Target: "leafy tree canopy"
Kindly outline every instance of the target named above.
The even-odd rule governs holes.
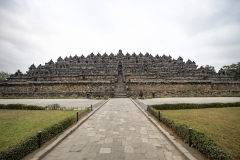
[[[4,71],[0,72],[0,83],[4,82],[11,74],[7,72],[2,72]]]
[[[223,66],[223,68],[226,73],[234,78],[234,80],[240,80],[240,62],[236,63],[238,64],[232,64],[228,66]]]
[[[217,72],[215,71],[215,67],[214,66],[207,65],[203,66],[200,66],[207,69],[213,72]]]

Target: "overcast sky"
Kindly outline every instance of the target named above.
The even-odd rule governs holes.
[[[64,57],[72,55],[87,55],[91,53],[112,53],[116,54],[120,48],[124,54],[134,52],[138,54],[148,52],[153,55],[170,55],[176,59],[181,55],[186,62],[189,58],[197,63],[199,67],[203,65],[213,65],[217,71],[223,66],[232,64],[240,61],[240,0],[144,0],[0,0],[0,71],[14,73],[19,69],[25,73],[30,65],[34,63],[35,65],[44,64],[52,59],[55,62],[59,56]]]

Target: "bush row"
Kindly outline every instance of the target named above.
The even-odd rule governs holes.
[[[232,103],[211,103],[203,104],[187,103],[171,104],[163,104],[151,105],[154,109],[161,110],[170,110],[187,109],[192,109],[209,108],[215,108],[232,107],[238,107],[240,106],[240,102],[236,102]]]
[[[0,151],[0,159],[3,160],[18,160],[22,158],[38,148],[38,135],[36,132],[36,134],[30,137],[29,137],[22,141],[12,146],[11,146],[4,150]],[[76,117],[73,115],[63,120],[58,123],[46,128],[42,130],[42,139],[41,144],[43,144],[58,134],[62,132],[76,121]],[[89,112],[89,108],[88,108],[79,113],[79,117],[81,117],[87,113]]]
[[[32,105],[20,104],[0,104],[0,109],[4,109],[19,110],[43,110],[46,108],[39,106]]]
[[[226,160],[231,159],[231,155],[225,151],[220,148],[214,141],[203,133],[193,129],[192,128],[191,139],[190,138],[192,146],[193,147],[197,149],[202,153],[208,157],[208,159],[213,159]],[[166,118],[162,118],[162,116],[160,116],[160,121],[161,121],[169,127],[172,128],[173,131],[181,137],[184,142],[189,143],[189,129],[190,127],[184,124],[180,124],[176,123],[172,120]],[[148,106],[148,111],[158,118],[158,113],[159,111],[154,108],[154,106]]]

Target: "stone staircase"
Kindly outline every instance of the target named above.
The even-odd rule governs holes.
[[[119,74],[117,78],[117,83],[115,84],[114,93],[114,98],[127,98],[126,85],[123,80],[123,75],[121,74]]]

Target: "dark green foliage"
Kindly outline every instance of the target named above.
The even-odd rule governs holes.
[[[192,130],[192,145],[195,149],[196,148],[210,159],[215,159],[226,160],[231,159],[231,155],[228,153],[224,151],[210,138],[203,133],[195,130]]]
[[[223,68],[226,73],[231,76],[233,76],[234,80],[240,80],[240,62],[236,63],[238,64],[233,64],[229,66],[224,66]]]
[[[0,109],[4,109],[19,110],[43,110],[46,109],[40,106],[31,105],[19,104],[0,104]]]
[[[5,150],[1,151],[0,152],[0,159],[3,160],[17,160],[23,158],[25,156],[38,148],[38,139],[37,134],[33,136],[28,138],[13,146],[12,146]]]
[[[191,142],[192,140],[192,147],[196,148],[210,159],[228,160],[231,159],[231,155],[223,150],[210,138],[203,133],[196,130],[192,129]],[[222,104],[219,106],[224,107],[225,106],[233,107],[240,106],[240,102],[236,102],[238,103],[227,103],[229,104],[221,103],[201,104],[174,104],[156,105],[148,106],[148,111],[151,112],[154,116],[158,118],[158,112],[159,108],[164,110],[171,109],[194,109],[202,107],[203,108],[218,108],[219,104]],[[177,134],[182,138],[184,142],[188,142],[189,140],[189,129],[190,127],[184,124],[180,124],[176,123],[172,120],[165,118],[161,118],[160,120],[169,127]]]
[[[38,135],[36,132],[36,134],[20,142],[19,143],[8,148],[6,150],[0,151],[0,160],[18,160],[24,157],[25,156],[38,148]],[[43,144],[55,136],[62,132],[76,121],[76,119],[75,115],[72,116],[67,118],[58,123],[46,128],[42,130],[42,144]],[[87,109],[79,115],[80,117],[84,115],[89,112],[89,108]]]
[[[205,68],[203,65],[204,68],[212,72],[216,73],[215,68],[214,66],[206,65],[205,64]]]
[[[5,80],[6,82],[6,77],[7,79],[10,75],[10,73],[4,72],[2,72],[4,71],[0,72],[0,83],[4,82]]]
[[[157,110],[170,110],[187,109],[194,109],[211,108],[215,108],[232,107],[238,107],[240,106],[240,102],[237,102],[233,103],[215,103],[199,104],[184,103],[174,104],[166,104],[152,105],[150,106]]]

